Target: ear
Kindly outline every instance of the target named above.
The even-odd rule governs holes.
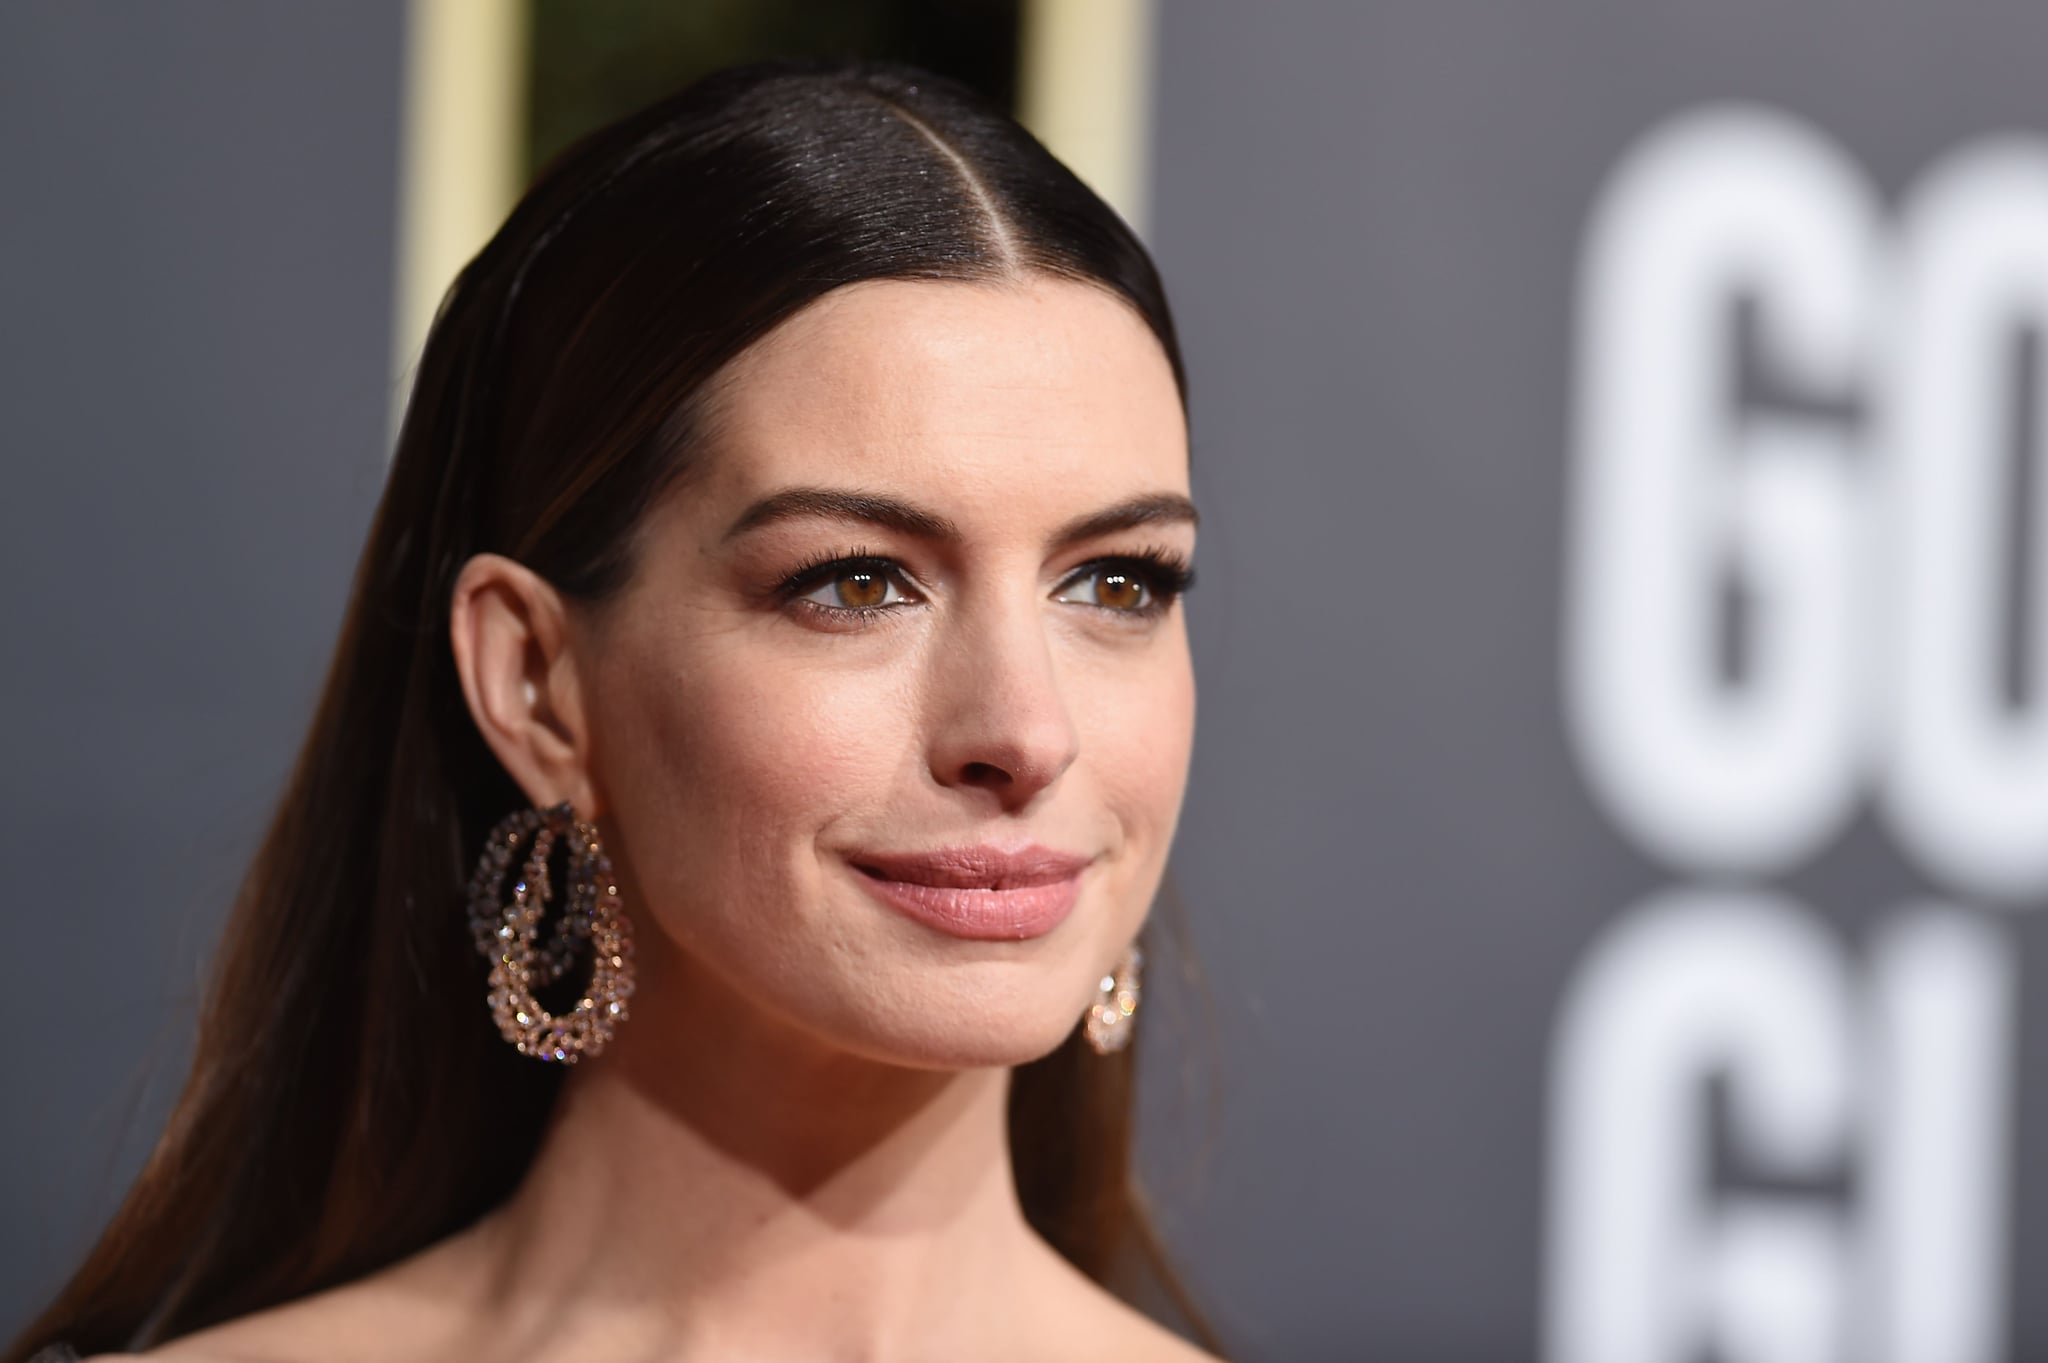
[[[496,554],[478,554],[467,561],[458,576],[451,599],[451,641],[458,675],[470,714],[494,755],[537,807],[570,800],[582,820],[601,815],[592,773],[590,733],[571,640],[573,632],[565,601],[545,580],[515,561]]]

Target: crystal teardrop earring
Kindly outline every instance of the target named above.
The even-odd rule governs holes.
[[[1096,1000],[1089,1007],[1085,1022],[1084,1034],[1091,1048],[1098,1054],[1108,1054],[1125,1048],[1132,1039],[1135,1013],[1140,999],[1143,952],[1133,943],[1113,973],[1102,978]]]
[[[564,801],[550,808],[515,811],[492,831],[469,883],[469,921],[476,948],[491,964],[487,1002],[502,1036],[521,1053],[543,1061],[568,1063],[600,1053],[625,1017],[634,982],[631,922],[623,911],[612,867],[593,824],[577,820],[570,802]],[[539,1004],[533,991],[561,979],[587,944],[592,959],[590,980],[572,1009],[556,1017]],[[547,866],[556,840],[568,839],[568,901],[543,944],[540,931],[544,910],[553,897]],[[509,903],[501,903],[504,883],[522,844],[531,840]]]

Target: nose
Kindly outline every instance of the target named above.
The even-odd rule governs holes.
[[[963,603],[932,666],[930,770],[941,786],[985,791],[1007,811],[1021,808],[1056,781],[1078,756],[1080,738],[1070,715],[1054,649],[1036,602],[1028,598],[1013,605]]]

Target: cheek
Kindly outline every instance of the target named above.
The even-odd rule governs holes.
[[[1097,781],[1143,858],[1162,861],[1176,822],[1187,777],[1194,725],[1194,679],[1184,636],[1177,636],[1144,658],[1110,657],[1088,672],[1085,683],[1070,701],[1083,752],[1092,755]]]
[[[806,667],[738,646],[693,647],[687,641],[646,649],[635,664],[619,668],[605,727],[614,738],[606,754],[609,793],[622,815],[662,831],[673,850],[642,870],[666,881],[686,880],[707,890],[740,879],[786,879],[820,832],[847,810],[873,806],[891,787],[910,745],[900,681],[879,670]]]

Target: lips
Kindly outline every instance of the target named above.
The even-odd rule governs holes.
[[[884,904],[928,926],[957,937],[978,940],[1023,940],[1043,935],[1063,921],[1078,899],[1081,876],[1093,859],[1036,845],[1019,848],[973,845],[918,852],[860,852],[846,856],[864,887]]]

